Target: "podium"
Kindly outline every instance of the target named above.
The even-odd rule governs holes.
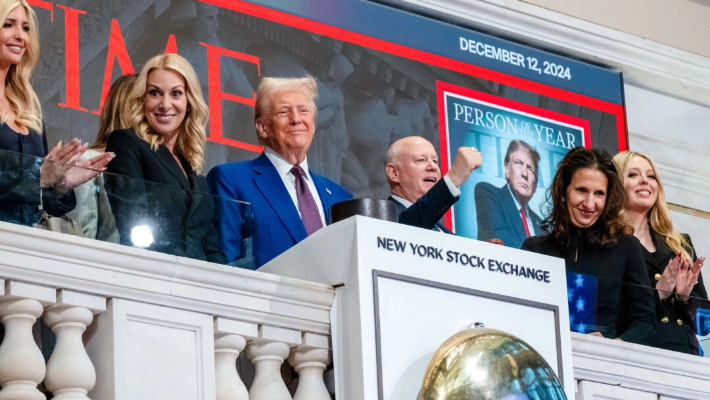
[[[415,400],[425,371],[434,352],[450,336],[477,323],[513,334],[537,350],[556,373],[569,399],[575,398],[564,260],[470,239],[359,216],[355,216],[322,229],[262,267],[260,271],[332,285],[337,289],[330,316],[337,399]]]

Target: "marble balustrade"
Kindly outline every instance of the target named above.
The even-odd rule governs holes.
[[[159,399],[276,400],[293,398],[287,386],[292,368],[299,378],[292,387],[296,399],[330,399],[322,374],[332,359],[330,340],[330,309],[335,295],[332,287],[80,238],[0,222],[0,276],[0,319],[5,328],[5,335],[0,347],[0,400],[46,399],[37,386],[42,382],[55,399]],[[57,338],[47,362],[33,336],[33,326],[40,316]],[[241,355],[251,361],[246,384],[239,373],[238,366],[250,362],[236,359]],[[282,370],[286,371],[287,383],[282,377]]]
[[[330,286],[202,262],[0,222],[0,319],[6,330],[0,349],[0,400],[15,399],[43,400],[46,396],[37,389],[39,382],[58,399],[113,399],[322,400],[331,399],[322,375],[332,360],[330,333],[330,310],[336,293]],[[573,361],[577,400],[608,399],[710,399],[710,360],[646,347],[572,333]],[[54,350],[46,363],[33,337],[32,326],[40,316],[56,335]],[[283,380],[283,371],[292,367],[298,377],[297,387],[288,379]]]

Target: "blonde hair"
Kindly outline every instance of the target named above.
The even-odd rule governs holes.
[[[185,58],[175,54],[161,54],[150,59],[140,72],[128,97],[129,113],[127,120],[140,138],[150,144],[152,150],[156,151],[162,142],[162,137],[156,133],[147,121],[144,108],[147,80],[148,75],[155,70],[165,70],[177,72],[185,79],[186,86],[187,106],[185,118],[180,126],[177,140],[175,146],[175,152],[180,153],[190,164],[195,174],[202,174],[204,166],[204,150],[206,139],[206,127],[209,117],[209,111],[203,97],[199,81],[193,68]]]
[[[128,119],[128,106],[127,97],[132,88],[137,76],[136,74],[120,76],[112,85],[105,100],[100,117],[99,130],[94,143],[90,148],[99,151],[105,151],[106,146],[110,133],[116,130],[130,126]]]
[[[255,122],[265,115],[269,113],[273,96],[278,92],[295,91],[301,91],[310,101],[309,105],[315,119],[317,110],[315,102],[318,96],[318,90],[316,81],[312,76],[307,75],[300,78],[287,78],[265,77],[261,81],[257,91],[255,103]],[[262,140],[257,131],[257,136],[259,143],[263,145]]]
[[[655,203],[649,211],[647,216],[651,229],[660,235],[675,254],[681,253],[684,259],[692,261],[692,257],[686,249],[687,243],[681,234],[674,229],[665,198],[663,186],[655,164],[651,158],[640,153],[632,151],[625,151],[618,154],[614,157],[614,162],[617,164],[620,181],[625,182],[627,177],[630,164],[634,157],[640,157],[648,161],[655,175],[658,186],[658,194]]]
[[[4,83],[6,96],[10,106],[16,115],[16,123],[21,126],[42,133],[42,115],[40,102],[30,83],[31,73],[39,58],[39,44],[38,25],[35,13],[25,0],[5,0],[0,3],[0,14],[3,22],[16,7],[21,6],[25,9],[29,26],[28,41],[25,51],[19,64],[14,64],[10,66]],[[6,123],[4,116],[0,116],[2,120]]]

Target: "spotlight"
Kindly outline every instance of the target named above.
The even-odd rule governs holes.
[[[134,227],[131,231],[131,240],[134,246],[141,248],[147,248],[153,243],[154,239],[151,231],[149,227],[145,225],[139,225]]]

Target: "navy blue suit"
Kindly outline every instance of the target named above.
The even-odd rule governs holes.
[[[478,240],[488,240],[496,238],[503,240],[505,246],[516,248],[520,248],[527,237],[522,221],[520,212],[517,208],[508,185],[499,188],[485,182],[480,182],[475,186],[474,194],[477,214],[478,234]],[[545,234],[540,226],[541,218],[531,211],[529,216],[533,226],[529,227],[530,236],[539,236]]]
[[[224,198],[249,202],[253,207],[253,224],[247,218],[243,218],[240,207],[229,201],[217,200],[217,225],[222,245],[229,263],[242,257],[242,241],[245,237],[244,233],[253,227],[253,249],[256,269],[290,248],[308,236],[297,209],[276,169],[263,152],[258,158],[248,161],[225,164],[214,167],[207,176],[208,183],[213,194]],[[335,183],[316,174],[310,173],[318,193],[327,221],[332,204],[352,198],[349,192]]]
[[[440,221],[448,210],[458,201],[458,197],[454,197],[448,188],[444,179],[440,179],[431,189],[408,208],[392,197],[387,198],[398,206],[399,223],[431,230],[435,227],[446,233],[453,234],[453,232],[444,226]]]

